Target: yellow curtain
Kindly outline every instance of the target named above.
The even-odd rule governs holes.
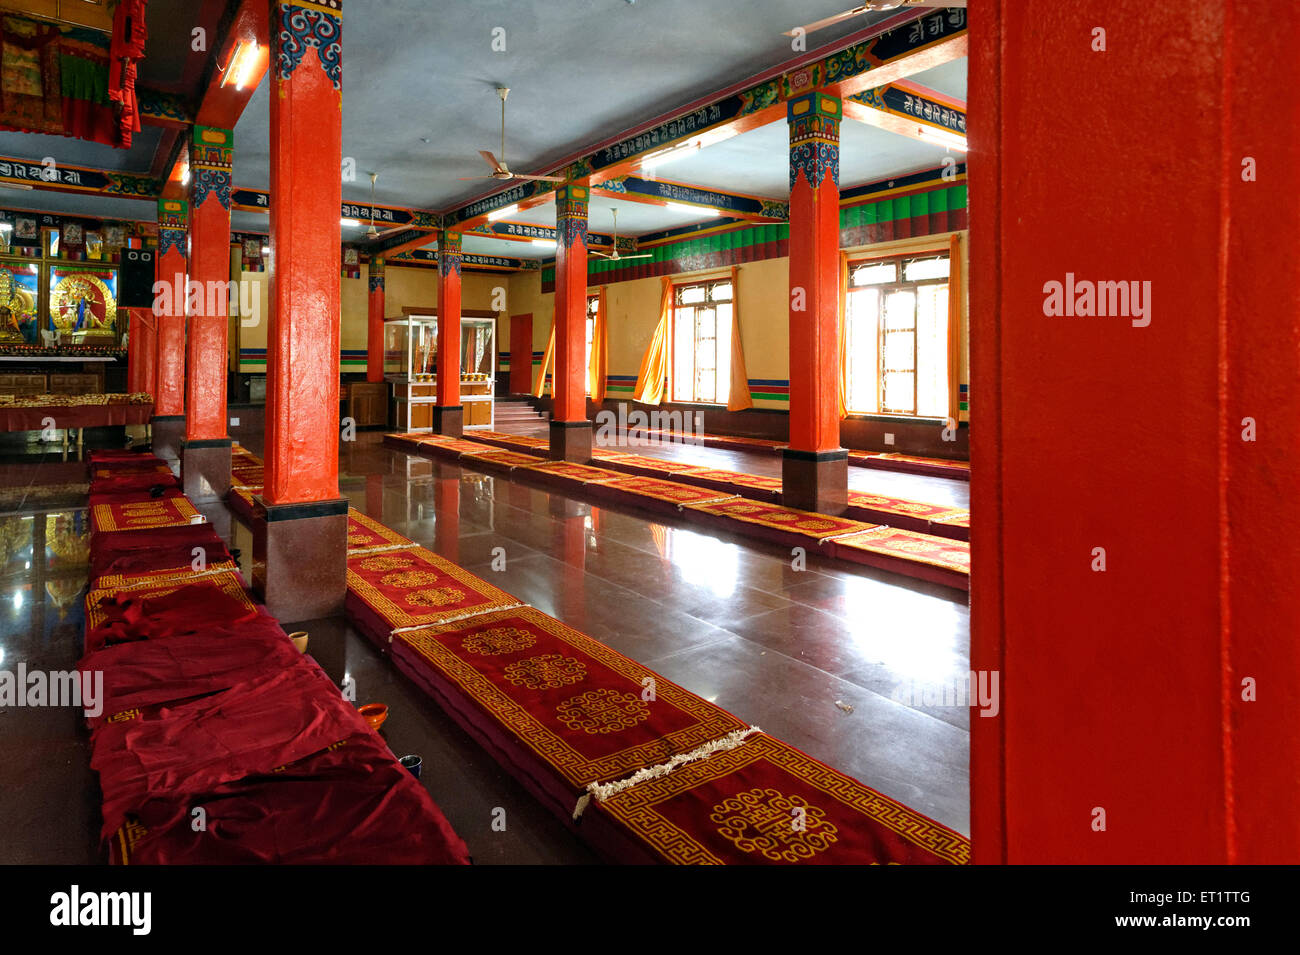
[[[727,407],[727,411],[737,411],[752,408],[753,402],[748,380],[742,345],[739,315],[738,268],[732,265],[731,272],[732,296],[732,311],[730,385]]]
[[[846,252],[839,251],[839,277],[838,334],[839,368],[838,394],[839,414],[840,419],[844,419],[848,416],[847,401],[847,377],[848,373],[846,321],[847,309],[847,293],[849,281],[848,256]]]
[[[950,236],[950,278],[948,292],[948,408],[949,417],[954,427],[960,420],[960,395],[961,331],[964,296],[963,280],[964,276],[961,240],[959,233]]]
[[[607,314],[606,287],[602,286],[598,294],[598,306],[593,328],[592,347],[589,369],[589,376],[591,384],[591,399],[598,404],[605,400],[607,372]]]
[[[552,363],[556,341],[556,330],[553,322],[548,343],[545,350],[543,360],[533,392],[534,396],[540,398],[545,392],[547,375]]]
[[[633,400],[647,404],[658,405],[663,401],[668,370],[669,348],[669,330],[672,308],[672,283],[668,277],[663,277],[659,321],[640,366]]]

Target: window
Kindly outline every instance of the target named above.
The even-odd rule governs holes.
[[[733,291],[730,280],[674,287],[673,333],[671,395],[673,401],[725,404],[729,397]]]
[[[927,253],[850,263],[846,308],[847,405],[850,412],[946,418],[948,414],[948,286],[950,264],[948,254]]]
[[[585,366],[586,395],[591,396],[592,392],[591,369],[591,361],[596,320],[599,304],[599,295],[588,295],[587,300],[587,305],[585,321]]]

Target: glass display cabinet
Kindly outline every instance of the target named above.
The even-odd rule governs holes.
[[[430,311],[412,312],[385,320],[384,375],[393,385],[395,427],[409,431],[431,431],[437,386],[437,316]],[[462,317],[460,338],[462,370],[460,392],[464,429],[491,429],[494,422],[493,396],[496,361],[495,319]]]

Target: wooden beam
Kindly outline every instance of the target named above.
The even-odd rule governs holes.
[[[844,101],[844,117],[912,138],[918,138],[935,144],[966,150],[966,103],[905,80],[860,93]]]
[[[233,129],[268,69],[270,60],[269,5],[265,0],[240,0],[239,5],[228,27],[219,40],[204,77],[201,96],[195,114],[195,122],[200,125]]]
[[[716,212],[727,217],[762,222],[789,221],[789,201],[704,188],[666,180],[651,180],[633,176],[624,176],[606,180],[592,188],[595,195],[659,206],[676,205],[687,205]]]

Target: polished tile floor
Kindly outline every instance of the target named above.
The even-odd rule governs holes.
[[[382,448],[377,434],[363,434],[341,447],[340,485],[352,504],[391,527],[790,743],[950,826],[968,833],[968,710],[942,700],[969,673],[967,596],[939,586],[814,558],[797,570],[787,549],[703,532],[677,519],[654,518]],[[355,681],[359,703],[378,699],[391,707],[383,733],[396,754],[419,753],[425,762],[422,778],[479,863],[585,863],[597,860],[342,619],[298,624],[312,634],[309,650],[337,682]],[[99,862],[97,789],[78,716],[67,711],[0,708],[0,862]],[[76,533],[77,510],[47,510],[0,513],[0,558],[0,670],[25,660],[29,668],[70,669],[78,656],[81,621],[76,589],[86,581],[75,551],[57,561],[50,542]],[[850,468],[854,486],[912,498],[965,505],[969,486],[959,482]],[[643,449],[753,473],[776,473],[779,457],[678,445],[668,450]],[[0,468],[30,486],[69,483],[55,456],[35,460],[9,449],[0,458]],[[247,560],[252,551],[249,529],[216,504],[204,510]],[[507,830],[494,832],[490,819],[497,808],[506,810]],[[260,453],[257,435],[240,440]]]

